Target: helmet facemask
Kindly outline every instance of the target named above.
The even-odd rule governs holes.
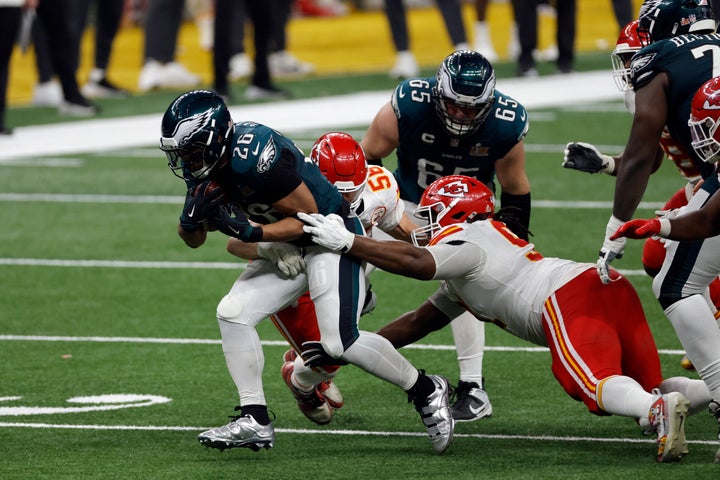
[[[426,188],[413,215],[427,225],[419,227],[411,232],[411,237],[415,245],[419,246],[427,243],[444,228],[454,224],[471,222],[492,217],[494,212],[495,206],[494,196],[487,186],[475,178],[459,175],[450,175],[436,180]]]
[[[720,143],[715,139],[716,134],[720,134],[717,129],[720,125],[720,121],[716,120],[711,117],[707,117],[697,120],[691,117],[688,123],[691,134],[691,144],[696,153],[703,161],[713,163],[717,162],[720,157]]]
[[[419,205],[413,213],[413,216],[421,220],[422,223],[427,223],[427,225],[421,226],[415,229],[411,232],[411,238],[414,245],[419,246],[426,245],[435,234],[443,228],[441,221],[459,201],[459,199],[453,199],[447,206],[442,202],[439,201],[435,203],[426,205]]]
[[[706,162],[716,163],[720,158],[720,77],[714,77],[703,84],[694,95],[691,104],[691,111],[688,123],[691,135],[691,146],[700,159]]]
[[[458,51],[447,57],[438,70],[436,77],[436,84],[433,89],[433,99],[435,103],[437,113],[449,134],[455,136],[462,136],[472,134],[484,123],[494,102],[495,74],[491,65],[481,54],[471,51]]]
[[[222,98],[213,92],[205,90],[197,90],[183,94],[172,103],[163,117],[160,149],[166,153],[168,165],[175,175],[186,180],[207,178],[211,171],[226,152],[233,129],[233,123],[229,112]]]

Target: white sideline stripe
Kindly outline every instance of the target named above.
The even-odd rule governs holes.
[[[91,336],[87,337],[71,336],[49,336],[27,335],[0,335],[0,341],[35,341],[58,342],[87,342],[110,343],[146,343],[169,344],[221,344],[221,340],[203,339],[163,338],[141,337],[111,337]],[[485,346],[485,351],[520,352],[549,352],[548,348],[539,346],[529,347]],[[401,348],[420,350],[453,350],[457,348],[453,345],[412,344]],[[260,341],[263,346],[278,346],[287,347],[287,341]],[[678,355],[685,355],[683,350],[665,350],[658,350],[659,354]]]
[[[101,425],[67,424],[30,423],[20,423],[0,422],[0,427],[5,428],[69,429],[82,430],[100,430],[149,431],[203,431],[214,427],[167,426]],[[495,434],[463,434],[455,433],[453,437],[501,440],[524,440],[539,441],[580,442],[629,443],[657,443],[652,439],[609,437],[577,437],[571,436],[563,437],[544,435],[517,435]],[[325,430],[291,429],[276,428],[275,433],[362,436],[424,437],[428,434],[424,432],[399,432],[356,430]],[[717,440],[692,440],[688,439],[688,443],[707,445],[715,445]]]
[[[27,266],[70,267],[91,267],[114,268],[137,268],[160,269],[244,269],[247,267],[247,262],[240,261],[236,262],[174,262],[152,261],[83,260],[34,259],[24,258],[0,258],[0,265]]]
[[[30,158],[150,146],[159,144],[161,118],[164,112],[154,114],[112,119],[96,119],[66,123],[15,128],[12,136],[0,138],[0,163],[7,159]],[[392,89],[382,91],[360,92],[353,94],[261,104],[229,106],[231,114],[236,121],[249,120],[265,124],[288,134],[316,128],[323,129],[369,125],[380,107],[390,100]],[[548,75],[531,79],[513,78],[501,79],[500,90],[521,102],[528,109],[565,106],[596,101],[617,101],[620,97],[612,79],[611,70],[604,70],[561,75]]]
[[[61,203],[91,203],[96,204],[100,203],[119,204],[163,204],[182,205],[186,197],[181,196],[125,195],[64,194],[43,194],[34,193],[30,194],[18,193],[0,193],[0,201],[13,202],[38,202]],[[556,208],[578,209],[603,209],[608,210],[612,209],[613,203],[609,201],[571,201],[549,200],[532,200],[533,208]],[[664,202],[640,202],[638,209],[657,209],[663,208]]]

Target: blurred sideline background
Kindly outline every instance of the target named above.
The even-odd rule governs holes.
[[[388,23],[382,10],[358,10],[349,4],[349,14],[333,17],[298,17],[291,20],[288,26],[288,50],[301,60],[314,64],[316,69],[315,76],[334,75],[352,73],[389,71],[395,59]],[[433,4],[428,7],[408,7],[408,23],[411,49],[421,67],[435,68],[453,48],[438,9]],[[577,0],[577,20],[576,53],[604,51],[610,52],[617,41],[618,28],[612,9],[611,0]],[[108,73],[109,78],[123,88],[135,93],[144,51],[142,26],[127,21],[116,37]],[[182,25],[177,44],[176,59],[193,72],[201,76],[205,85],[212,82],[212,54],[200,46],[200,33],[193,19],[189,19]],[[33,86],[38,82],[32,46],[24,55],[18,49],[12,56],[8,96],[9,106],[30,104]],[[489,4],[487,17],[494,46],[503,61],[515,62],[506,57],[513,17],[510,2],[506,0],[494,0]],[[79,85],[84,84],[92,64],[94,32],[91,24],[85,34],[82,46],[81,63],[78,73]],[[539,50],[554,44],[555,28],[555,17],[540,14],[539,19]],[[473,41],[473,24],[476,18],[474,5],[464,0],[463,13],[469,44]],[[252,41],[250,37],[246,41],[247,52],[252,53]],[[642,0],[633,0],[634,12],[638,11]]]

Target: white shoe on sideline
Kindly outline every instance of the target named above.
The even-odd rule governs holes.
[[[409,51],[402,51],[397,53],[396,58],[396,62],[389,72],[389,76],[394,79],[405,79],[419,76],[419,67],[413,54]]]
[[[230,67],[229,78],[232,81],[236,81],[250,76],[253,70],[253,66],[248,55],[245,53],[239,53],[231,56],[229,67]]]
[[[269,56],[268,61],[270,72],[273,77],[292,76],[300,76],[307,75],[315,71],[314,65],[301,61],[292,55],[290,52],[284,50],[272,53]]]
[[[46,106],[57,107],[63,102],[63,95],[62,88],[58,82],[51,80],[51,81],[40,83],[34,87],[32,99],[32,105],[37,106]]]

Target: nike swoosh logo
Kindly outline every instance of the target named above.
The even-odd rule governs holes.
[[[520,118],[521,118],[522,121],[525,121],[526,117],[526,115],[523,111],[523,113]]]
[[[197,206],[193,205],[189,213],[188,212],[188,217],[191,218],[193,217],[195,209],[195,207]]]
[[[406,95],[403,91],[402,87],[400,87],[398,94],[399,98],[404,98]]]
[[[484,409],[484,404],[481,404],[479,407],[475,408],[474,409],[471,405],[469,408],[470,412],[474,415],[476,415]]]
[[[239,231],[239,229],[237,229],[229,225],[228,224],[228,228],[234,233],[237,234],[241,233]]]
[[[257,155],[259,151],[259,144],[257,144],[255,148],[251,153],[253,154],[251,155]]]

